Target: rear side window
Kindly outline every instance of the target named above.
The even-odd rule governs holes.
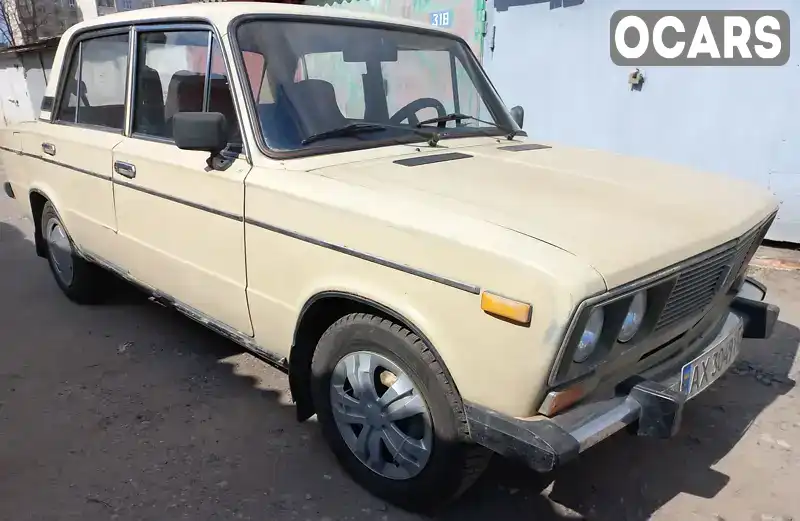
[[[128,33],[83,40],[74,48],[57,118],[58,121],[101,127],[121,131],[124,125],[126,75],[128,59]]]

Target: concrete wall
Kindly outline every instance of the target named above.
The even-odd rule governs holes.
[[[800,38],[793,27],[790,63],[779,68],[723,67],[659,67],[641,68],[647,79],[641,91],[631,91],[626,77],[633,69],[615,66],[609,57],[609,22],[612,13],[619,9],[752,9],[758,6],[751,0],[489,0],[489,29],[484,46],[484,64],[505,102],[510,106],[521,104],[526,110],[525,129],[533,138],[653,158],[752,180],[776,193],[782,202],[778,218],[767,238],[800,242]],[[800,23],[800,3],[796,0],[769,0],[762,8],[786,10],[793,22]]]

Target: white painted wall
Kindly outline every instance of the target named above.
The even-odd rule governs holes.
[[[782,67],[642,67],[646,80],[641,91],[631,90],[626,79],[633,68],[616,66],[609,57],[610,17],[618,9],[754,9],[759,2],[749,0],[491,0],[490,31],[485,42],[484,65],[507,106],[522,105],[526,110],[524,127],[532,138],[641,156],[752,181],[774,192],[781,202],[780,212],[767,238],[800,243],[800,62],[800,33],[792,26],[790,62]],[[770,0],[764,8],[786,10],[793,24],[800,19],[799,0]],[[492,52],[492,34],[496,30]]]

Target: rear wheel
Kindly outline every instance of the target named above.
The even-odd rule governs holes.
[[[86,261],[76,253],[74,245],[63,223],[51,203],[47,202],[44,206],[41,218],[41,226],[42,234],[46,247],[47,259],[55,280],[66,296],[76,303],[85,304],[98,303],[106,296],[110,275],[101,268]]]
[[[429,511],[456,498],[477,479],[488,463],[491,453],[484,448],[465,442],[468,434],[461,400],[433,352],[415,335],[403,327],[388,320],[367,314],[351,314],[334,323],[320,339],[312,363],[314,404],[326,439],[345,470],[365,489],[397,506],[412,511]]]

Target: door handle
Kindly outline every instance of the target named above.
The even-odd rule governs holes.
[[[115,161],[114,166],[114,171],[122,176],[133,179],[136,175],[136,167],[132,164],[120,161]]]
[[[42,151],[46,154],[53,156],[56,154],[56,147],[52,143],[48,143],[44,142],[46,143],[42,143],[41,148],[42,146]]]

